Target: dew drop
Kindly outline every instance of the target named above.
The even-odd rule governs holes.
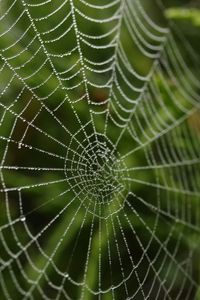
[[[22,215],[20,218],[21,221],[24,222],[26,221],[26,217]]]

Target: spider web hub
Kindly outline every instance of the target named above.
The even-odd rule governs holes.
[[[123,205],[124,200],[126,199],[127,189],[127,185],[124,180],[126,167],[125,163],[120,158],[120,153],[115,153],[112,142],[107,138],[100,134],[94,134],[80,142],[73,137],[67,151],[65,162],[65,174],[69,185],[74,193],[88,211],[100,217],[105,217],[119,210]]]

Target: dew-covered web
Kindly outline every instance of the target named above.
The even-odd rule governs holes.
[[[125,0],[45,0],[0,0],[0,85],[1,91],[0,114],[0,183],[0,299],[167,299],[197,299],[199,279],[200,185],[200,135],[198,58],[178,27],[164,17],[164,7],[155,1]]]

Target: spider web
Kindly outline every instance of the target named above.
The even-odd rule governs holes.
[[[151,1],[147,4],[139,0],[109,1],[62,0],[50,1],[0,0],[0,60],[1,84],[0,121],[1,164],[0,171],[1,180],[0,195],[0,283],[1,299],[191,299],[197,299],[199,285],[198,260],[200,210],[199,201],[200,197],[199,152],[200,142],[198,58],[176,26],[165,20],[163,4]],[[148,8],[153,7],[160,20],[154,21],[155,17]],[[182,53],[180,45],[184,46],[187,56]]]

